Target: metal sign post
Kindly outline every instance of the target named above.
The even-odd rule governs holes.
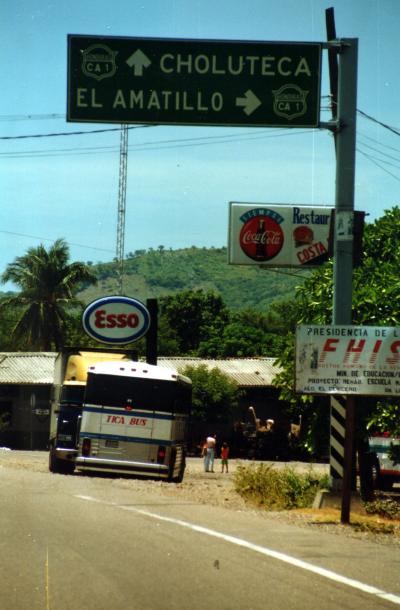
[[[336,135],[336,186],[333,283],[333,325],[352,324],[352,284],[353,262],[353,233],[356,131],[357,69],[358,39],[341,39],[339,55],[338,112],[338,127]],[[342,522],[349,523],[351,484],[351,469],[354,439],[354,417],[355,407],[354,400],[346,397],[345,405],[346,419],[344,444],[338,443],[339,453],[343,448],[343,459]],[[338,474],[333,466],[332,453],[331,449],[331,474]],[[331,428],[335,418],[332,404]],[[336,476],[332,481],[337,483],[340,479]]]

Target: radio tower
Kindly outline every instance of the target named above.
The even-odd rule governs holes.
[[[124,256],[125,227],[126,205],[127,171],[128,143],[128,125],[121,125],[120,140],[120,153],[119,176],[118,201],[117,226],[117,243],[116,248],[117,276],[118,288],[119,294],[123,294]]]

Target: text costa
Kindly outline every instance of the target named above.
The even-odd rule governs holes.
[[[117,314],[115,313],[111,313],[107,314],[106,310],[101,309],[96,311],[94,325],[95,323],[96,328],[136,328],[139,324],[139,318],[136,313],[132,313],[128,314],[122,313]]]

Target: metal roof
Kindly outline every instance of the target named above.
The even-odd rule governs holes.
[[[0,352],[0,384],[10,384],[29,385],[33,384],[44,385],[51,385],[54,381],[54,369],[55,359],[57,354],[53,352]]]
[[[211,359],[171,357],[158,357],[158,366],[176,370],[180,373],[186,366],[197,366],[204,365],[210,370],[216,368],[231,378],[241,387],[270,387],[274,378],[282,369],[274,365],[275,358],[235,358],[223,360]],[[0,384],[38,385],[52,385],[54,380],[54,366],[57,353],[53,352],[0,352]]]
[[[159,357],[157,362],[159,366],[164,366],[181,372],[187,366],[197,366],[204,365],[210,370],[216,368],[231,378],[241,387],[266,387],[271,386],[274,378],[282,369],[274,365],[275,358],[236,358],[222,360],[212,359],[189,358],[169,357]]]

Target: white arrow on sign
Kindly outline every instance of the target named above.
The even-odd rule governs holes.
[[[244,97],[236,97],[236,106],[243,106],[244,110],[244,113],[248,116],[254,112],[261,104],[261,102],[257,96],[249,89],[245,92]]]
[[[126,61],[129,67],[133,68],[134,76],[142,76],[144,69],[151,65],[151,60],[138,48]]]

